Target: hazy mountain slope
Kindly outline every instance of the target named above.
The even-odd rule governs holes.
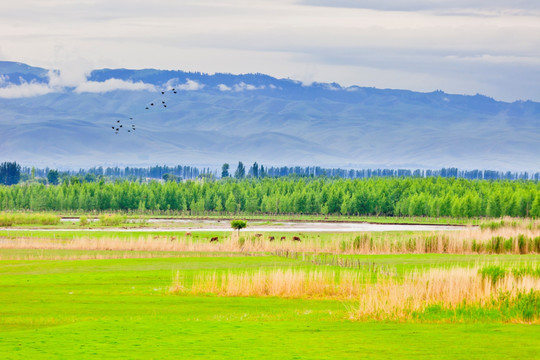
[[[243,75],[186,73],[179,71],[104,69],[91,72],[86,83],[76,88],[54,87],[49,94],[23,98],[0,98],[0,160],[15,160],[25,164],[70,167],[101,165],[146,165],[159,163],[213,165],[241,160],[247,162],[257,161],[274,165],[294,165],[420,167],[438,168],[444,166],[519,170],[540,170],[540,104],[532,102],[503,103],[483,96],[469,96],[354,87],[342,88],[336,84],[314,84],[306,87],[297,82],[256,74]],[[30,67],[24,64],[0,62],[0,90],[32,83],[49,86],[48,70]],[[147,90],[115,90],[104,92],[83,92],[86,88],[109,90],[119,81],[127,87],[146,86]],[[124,125],[137,124],[136,132],[115,134],[111,128],[119,118]],[[163,96],[159,91],[168,87],[178,89],[176,94],[169,90]],[[159,106],[165,100],[167,108]]]

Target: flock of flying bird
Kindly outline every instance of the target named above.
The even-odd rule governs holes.
[[[135,124],[131,123],[131,128],[128,126],[124,127],[120,120],[117,120],[115,125],[111,127],[114,130],[115,134],[119,134],[119,132],[123,130],[127,130],[128,133],[135,132],[136,128]],[[152,107],[161,105],[162,107],[167,108],[167,103],[163,100],[161,100],[161,104],[156,104],[153,102],[144,108],[148,110]],[[176,94],[177,90],[173,87],[170,91]],[[130,122],[133,122],[133,117],[129,117]],[[165,91],[161,91],[161,95],[165,95]]]

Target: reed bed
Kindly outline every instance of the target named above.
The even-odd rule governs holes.
[[[337,299],[351,301],[358,305],[349,306],[349,318],[355,320],[412,320],[420,318],[429,310],[437,309],[443,312],[453,320],[457,313],[477,309],[493,313],[501,320],[540,323],[540,279],[537,275],[538,269],[531,273],[504,272],[502,276],[493,276],[493,270],[483,272],[481,267],[468,268],[432,269],[426,272],[414,272],[407,274],[402,278],[387,276],[378,277],[374,283],[370,277],[358,272],[346,271],[302,269],[276,269],[255,271],[198,273],[188,277],[184,273],[176,272],[169,290],[173,294],[192,295],[200,295],[211,294],[230,297],[268,297]]]
[[[198,295],[211,293],[220,296],[231,296],[235,297],[248,296],[271,296],[289,298],[331,298],[350,299],[359,296],[361,288],[360,284],[366,281],[361,274],[350,272],[343,272],[316,270],[304,270],[282,269],[277,268],[270,271],[261,270],[254,272],[246,272],[202,273],[194,274],[192,278],[185,278],[180,271],[176,273],[170,288],[171,293],[193,294]]]
[[[351,318],[358,320],[372,319],[383,320],[404,320],[413,319],[430,309],[436,308],[456,315],[460,311],[477,308],[496,310],[514,320],[538,323],[540,318],[540,278],[532,275],[525,275],[521,276],[514,273],[509,273],[494,280],[492,276],[486,276],[479,267],[473,268],[432,269],[427,272],[414,272],[405,276],[403,280],[392,278],[382,279],[374,284],[366,284],[359,297],[358,306],[350,311]]]
[[[532,220],[515,225],[508,223],[503,227],[470,227],[460,231],[419,233],[346,233],[336,234],[306,233],[298,234],[299,241],[293,241],[293,234],[288,234],[283,242],[280,236],[274,236],[274,241],[270,239],[271,234],[256,234],[245,232],[240,235],[236,232],[219,236],[218,241],[210,242],[211,237],[190,236],[180,233],[175,236],[152,235],[130,236],[125,235],[97,238],[87,234],[79,236],[75,234],[71,239],[56,239],[54,234],[42,238],[20,237],[0,237],[0,248],[27,248],[97,250],[147,251],[260,252],[272,253],[281,252],[296,252],[346,254],[396,254],[419,253],[488,254],[521,254],[540,253],[540,230]]]

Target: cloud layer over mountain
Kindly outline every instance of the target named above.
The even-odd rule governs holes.
[[[337,81],[347,87],[356,84],[381,88],[397,88],[428,92],[438,89],[453,93],[468,94],[481,93],[502,101],[528,100],[540,101],[540,2],[531,0],[456,0],[379,0],[231,0],[223,2],[211,0],[185,1],[156,0],[151,1],[111,0],[70,1],[48,0],[4,1],[0,15],[0,60],[18,60],[81,75],[94,68],[113,67],[184,69],[192,71],[241,73],[245,72],[270,74],[277,77],[298,79],[304,83]]]
[[[431,168],[450,167],[510,170],[540,170],[540,104],[532,101],[508,103],[500,102],[481,95],[472,96],[454,95],[439,91],[428,93],[340,85],[336,83],[314,83],[308,86],[297,81],[256,74],[239,75],[190,73],[179,71],[108,69],[89,71],[84,78],[62,79],[62,73],[17,63],[0,62],[0,160],[15,160],[28,165],[75,168],[104,165],[184,164],[218,166],[225,162],[257,162],[272,165],[316,165],[338,167],[418,167]],[[119,121],[127,126],[136,125],[136,131],[115,133],[112,128]]]

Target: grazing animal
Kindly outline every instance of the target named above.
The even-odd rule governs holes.
[[[275,239],[275,237],[274,236],[270,236],[269,239],[269,241],[274,241]]]
[[[262,234],[258,233],[254,235],[255,237],[259,238],[263,236]]]
[[[218,237],[212,237],[210,240],[210,242],[218,242]]]
[[[293,241],[297,241],[301,242],[301,241],[300,237],[296,236],[294,236],[293,239]]]
[[[191,236],[192,235],[191,232],[186,232],[185,236],[186,235],[187,236]]]
[[[174,236],[172,236],[170,240],[172,242],[176,240],[176,237]]]
[[[286,237],[284,236],[282,236],[280,240],[281,241],[287,240],[286,239]]]

